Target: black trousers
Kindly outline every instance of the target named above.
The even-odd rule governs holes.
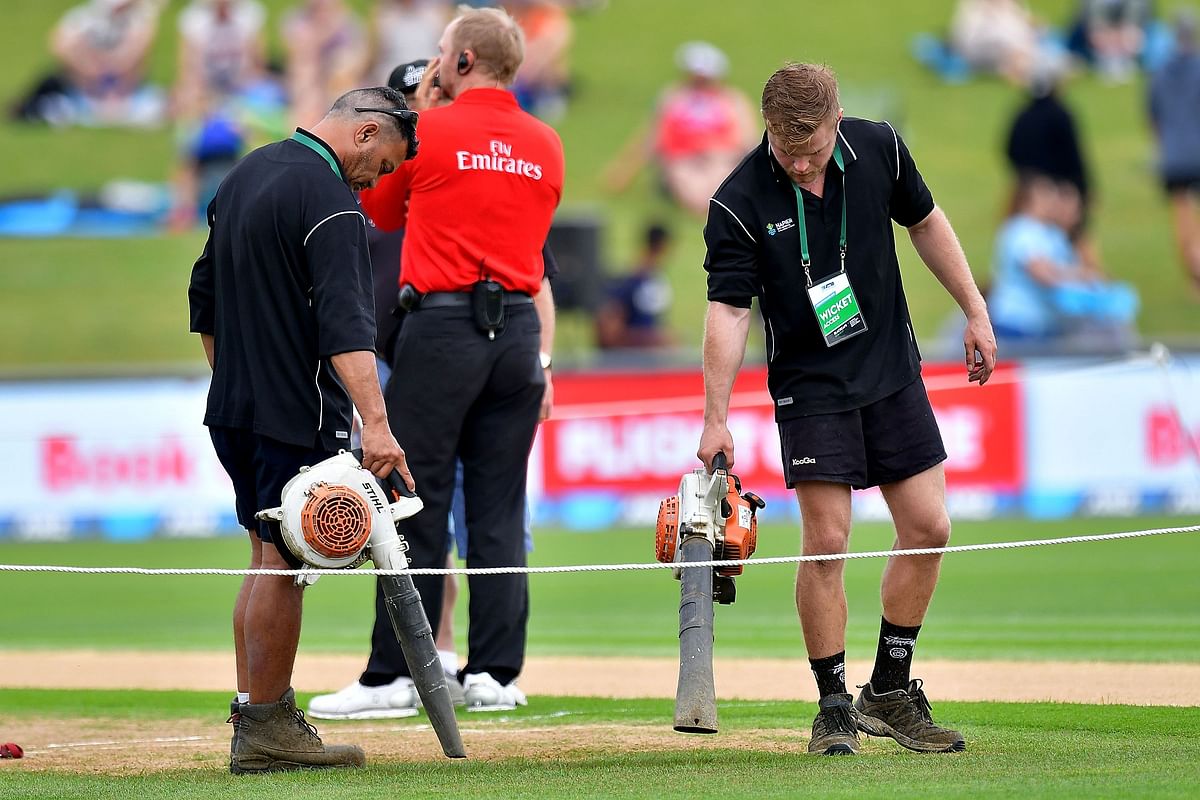
[[[493,341],[475,327],[469,308],[422,309],[407,315],[396,343],[393,372],[384,393],[392,431],[405,451],[424,509],[398,526],[410,546],[409,557],[413,568],[444,567],[448,551],[447,523],[455,481],[455,456],[462,459],[467,531],[470,537],[467,567],[525,566],[524,525],[527,464],[546,381],[539,362],[540,324],[533,304],[506,306],[506,325]],[[528,613],[528,585],[526,575],[469,576],[468,658],[462,674],[487,672],[503,684],[517,677],[523,665]],[[409,673],[377,585],[376,612],[370,660],[360,682],[379,686]],[[436,633],[440,620],[444,582],[442,576],[413,576],[429,621]]]

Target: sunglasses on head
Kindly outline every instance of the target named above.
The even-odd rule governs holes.
[[[419,113],[408,109],[365,107],[354,107],[356,113],[381,113],[392,117],[398,121],[398,126],[408,138],[408,146],[405,160],[410,160],[416,157],[419,143],[415,134],[415,127],[419,118]],[[411,130],[406,131],[404,125],[412,125]]]

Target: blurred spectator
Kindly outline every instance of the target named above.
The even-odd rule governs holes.
[[[522,108],[544,120],[555,121],[565,112],[569,88],[568,52],[573,36],[572,24],[569,16],[560,3],[553,0],[511,0],[502,4],[521,28],[525,36],[525,55],[512,88]]]
[[[50,50],[59,62],[60,72],[44,78],[15,111],[15,116],[27,119],[40,119],[54,124],[111,125],[153,125],[161,122],[166,107],[162,91],[146,82],[146,63],[158,25],[159,0],[90,0],[69,10],[56,25],[50,36]]]
[[[1159,171],[1170,202],[1174,232],[1180,257],[1192,280],[1196,290],[1200,292],[1200,210],[1197,203],[1200,198],[1200,53],[1197,46],[1197,19],[1193,14],[1180,11],[1175,23],[1175,52],[1171,59],[1152,76],[1149,89],[1149,112],[1157,139],[1159,154]]]
[[[671,344],[671,338],[663,325],[663,318],[672,301],[671,287],[663,275],[664,261],[671,243],[671,234],[662,224],[652,224],[646,228],[643,247],[638,261],[627,275],[616,278],[607,291],[607,295],[596,316],[597,345],[603,349],[663,347]]]
[[[1025,84],[1039,50],[1039,33],[1033,17],[1023,1],[1017,0],[960,0],[956,8],[950,30],[950,47],[975,72],[999,75],[1016,84]]]
[[[282,37],[287,49],[286,84],[294,121],[299,126],[311,126],[322,117],[332,101],[346,91],[360,86],[366,73],[369,59],[369,44],[365,29],[357,16],[347,8],[343,0],[306,0],[289,12],[282,23]]]
[[[1101,76],[1114,81],[1126,81],[1133,77],[1147,42],[1147,32],[1153,20],[1152,0],[1080,0],[1076,17],[1068,37],[1068,49],[1096,68]]]
[[[1076,250],[1085,266],[1095,267],[1099,262],[1094,245],[1086,234],[1091,198],[1088,169],[1085,161],[1074,113],[1060,98],[1061,82],[1067,65],[1062,59],[1051,57],[1041,59],[1033,65],[1029,79],[1029,99],[1014,118],[1007,139],[1006,154],[1017,185],[1026,176],[1045,176],[1055,180],[1070,182],[1078,193],[1082,203],[1077,225],[1069,232]],[[1009,214],[1015,213],[1017,191],[1015,186]]]
[[[603,181],[611,191],[624,191],[649,160],[654,163],[662,186],[673,200],[696,215],[706,216],[710,196],[754,144],[757,126],[753,107],[745,95],[722,82],[729,66],[725,54],[713,45],[703,42],[689,42],[678,48],[676,60],[684,79],[667,89],[661,97],[649,130],[644,126],[635,133],[605,170]]]
[[[197,223],[221,180],[244,151],[252,128],[277,133],[284,100],[280,86],[266,72],[264,34],[266,12],[258,0],[193,0],[179,15],[178,75],[174,96],[179,158],[173,178],[172,228],[183,228]]]
[[[1022,348],[1047,349],[1125,350],[1136,344],[1132,325],[1138,306],[1137,294],[1129,285],[1108,281],[1100,272],[1082,266],[1067,234],[1077,223],[1082,206],[1078,191],[1070,182],[1039,176],[1024,177],[1019,187],[1016,212],[1002,227],[996,239],[992,284],[988,293],[988,305],[997,337],[1013,346],[1009,352],[1019,352]]]
[[[377,0],[372,13],[371,28],[373,34],[370,83],[382,85],[396,65],[424,58],[437,51],[437,44],[443,30],[450,19],[450,4],[445,0]]]

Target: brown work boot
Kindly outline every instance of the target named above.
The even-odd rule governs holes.
[[[823,697],[819,701],[819,712],[813,723],[808,752],[825,755],[852,755],[858,752],[859,740],[851,702],[852,696],[846,692]]]
[[[231,701],[230,708],[230,715],[225,723],[233,725],[233,732],[231,737],[230,756],[230,765],[231,771],[234,771],[234,767],[239,738],[239,731],[241,722],[240,703],[236,697]]]
[[[859,687],[862,691],[855,703],[859,729],[872,736],[892,738],[906,748],[920,752],[957,752],[965,750],[965,740],[960,732],[935,725],[932,719],[930,704],[923,691],[921,679],[913,679],[906,690],[899,689],[875,695],[869,683]]]
[[[307,722],[302,711],[297,708],[293,689],[289,689],[278,702],[266,704],[240,703],[239,708],[240,718],[235,726],[236,743],[230,769],[233,774],[339,767],[356,767],[365,765],[365,757],[361,748],[351,745],[324,745],[315,727]]]

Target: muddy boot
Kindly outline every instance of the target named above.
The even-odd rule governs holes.
[[[237,740],[235,753],[231,763],[231,772],[238,774],[290,770],[364,766],[366,757],[360,747],[349,745],[324,745],[315,728],[305,720],[303,712],[296,707],[294,691],[290,688],[278,702],[266,704],[240,703],[240,719],[235,727]]]
[[[240,703],[236,697],[231,701],[230,708],[230,717],[225,721],[233,726],[233,732],[231,737],[230,756],[230,764],[231,772],[236,772],[235,768],[239,738],[239,731],[241,722]]]

